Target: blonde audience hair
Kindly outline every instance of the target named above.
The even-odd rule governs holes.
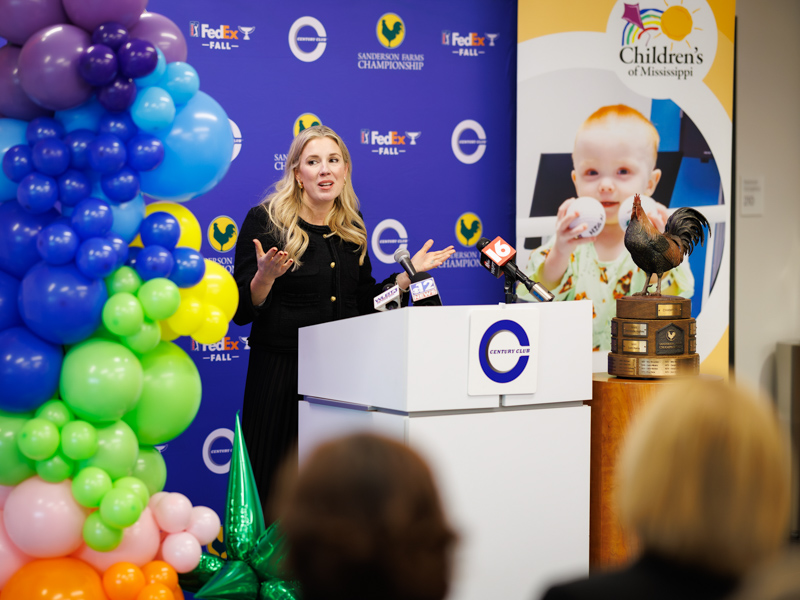
[[[725,382],[695,378],[685,383],[670,384],[654,402],[644,410],[627,437],[618,464],[618,503],[622,522],[638,537],[643,549],[724,573],[739,575],[777,552],[787,534],[790,497],[788,446],[783,436],[769,400],[739,386]]]
[[[350,154],[342,139],[329,127],[319,125],[307,128],[300,132],[293,141],[288,152],[285,170],[282,178],[271,187],[261,204],[267,212],[272,233],[282,241],[283,249],[294,262],[292,269],[295,270],[302,266],[302,257],[309,245],[309,236],[299,225],[299,215],[302,202],[302,189],[295,177],[303,150],[308,142],[316,138],[327,137],[335,141],[341,150],[342,157],[347,167],[346,181],[341,193],[334,201],[334,205],[325,223],[331,230],[330,235],[336,235],[346,242],[354,244],[360,248],[359,264],[363,264],[367,250],[367,241],[366,228],[359,211],[359,201],[352,185],[352,163]]]
[[[635,125],[641,125],[646,136],[646,140],[652,147],[652,168],[656,165],[658,149],[660,141],[660,137],[654,125],[641,113],[637,110],[629,106],[623,104],[606,106],[599,108],[586,119],[577,132],[576,139],[585,131],[593,127],[600,126],[607,126],[611,125],[616,121],[626,121]]]

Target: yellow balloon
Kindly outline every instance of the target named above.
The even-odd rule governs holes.
[[[181,336],[179,334],[172,330],[166,320],[161,320],[159,323],[161,330],[161,339],[164,341],[170,342]]]
[[[171,330],[180,335],[190,335],[202,326],[205,319],[205,311],[203,302],[196,298],[184,295],[181,289],[181,303],[176,312],[170,317],[166,321]]]
[[[195,332],[191,334],[192,339],[201,344],[215,344],[224,338],[228,330],[229,320],[221,309],[216,306],[209,304],[205,304],[205,318],[203,324]]]
[[[181,299],[189,298],[196,299],[202,302],[205,297],[207,288],[207,281],[204,277],[199,283],[194,286],[187,288],[180,288]]]
[[[233,317],[237,309],[239,298],[237,285],[232,275],[223,267],[217,263],[205,258],[206,270],[203,278],[206,282],[206,292],[204,297],[204,301],[209,304],[216,306],[222,311],[229,322]]]
[[[190,210],[181,204],[171,202],[159,201],[147,205],[145,209],[145,217],[157,212],[165,212],[171,215],[177,219],[179,223],[181,231],[181,235],[177,243],[177,247],[189,247],[199,252],[202,244],[202,233],[199,223],[196,218]],[[130,247],[143,247],[140,235],[137,234],[136,238],[130,243]]]

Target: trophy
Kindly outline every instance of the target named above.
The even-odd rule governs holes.
[[[705,229],[710,230],[708,221],[702,214],[691,208],[679,208],[667,220],[663,234],[651,223],[641,206],[640,195],[634,197],[631,219],[625,234],[625,244],[634,262],[647,275],[643,291],[616,300],[616,315],[611,324],[611,351],[608,356],[608,374],[629,378],[664,378],[697,375],[699,371],[699,357],[696,351],[696,321],[691,316],[691,299],[661,294],[661,283],[665,273],[681,264],[685,256],[690,255],[696,244],[705,242]],[[657,278],[655,293],[648,291],[653,275]]]

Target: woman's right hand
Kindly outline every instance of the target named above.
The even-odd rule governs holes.
[[[287,272],[291,267],[293,263],[292,259],[287,259],[288,253],[284,251],[279,251],[275,246],[265,252],[259,239],[253,239],[257,261],[257,271],[250,285],[252,301],[255,306],[262,304],[268,295],[275,280]]]

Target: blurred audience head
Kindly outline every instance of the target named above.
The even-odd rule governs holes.
[[[438,493],[429,468],[420,456],[402,444],[370,434],[356,434],[320,445],[301,466],[295,480],[283,479],[280,499],[279,518],[289,546],[289,568],[302,586],[304,600],[328,599],[439,600],[447,595],[450,572],[450,555],[455,536],[445,518]]]
[[[776,553],[786,538],[790,499],[788,446],[780,430],[770,401],[744,388],[721,381],[694,378],[686,383],[671,383],[642,413],[630,430],[618,462],[618,501],[621,520],[638,538],[643,549],[720,572],[738,575]]]

